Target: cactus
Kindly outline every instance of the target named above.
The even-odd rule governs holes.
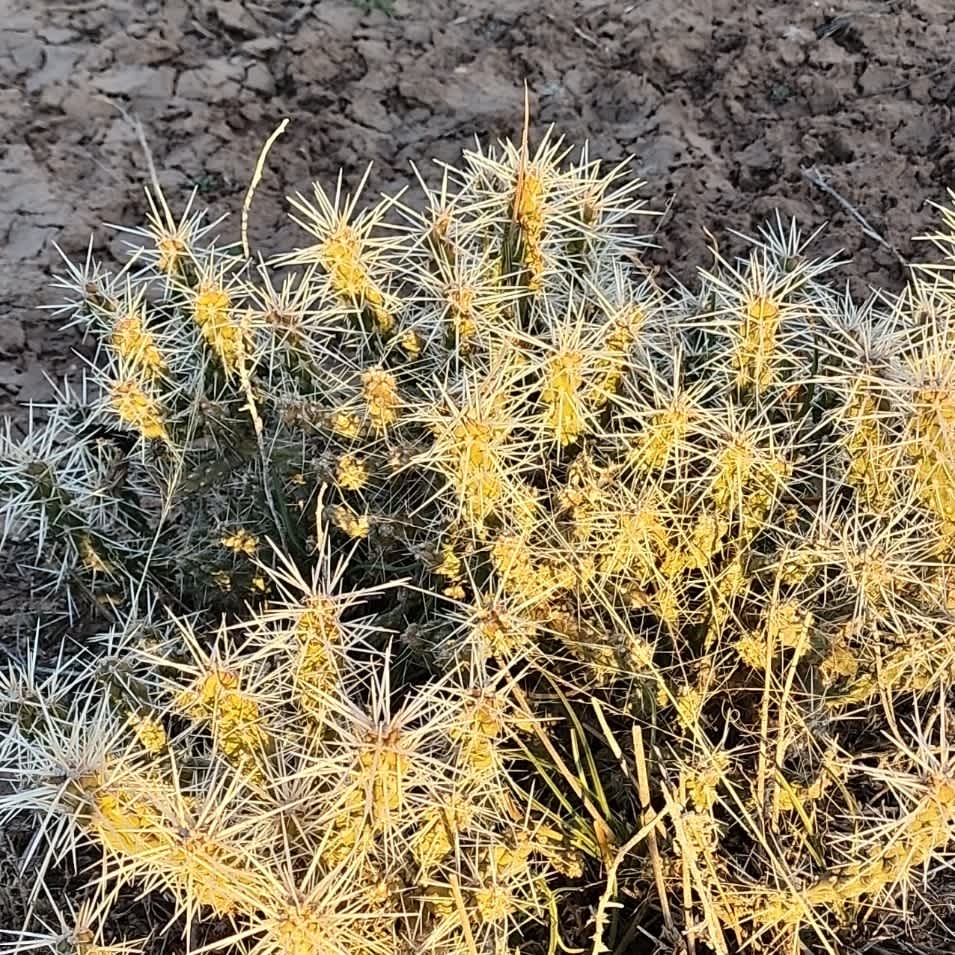
[[[951,848],[953,768],[945,745],[955,654],[955,305],[950,210],[934,243],[947,262],[914,270],[906,290],[855,303],[828,280],[838,260],[818,257],[794,224],[769,223],[736,261],[717,257],[695,290],[665,287],[636,260],[648,211],[625,164],[609,169],[548,133],[534,150],[523,140],[465,152],[415,208],[392,196],[365,207],[342,186],[289,200],[309,243],[269,260],[247,258],[190,204],[177,220],[158,193],[118,275],[88,258],[61,276],[67,320],[87,325],[99,346],[81,389],[67,389],[22,440],[8,427],[0,440],[3,540],[32,540],[49,588],[71,608],[77,645],[39,675],[35,655],[4,676],[1,821],[44,820],[26,855],[35,862],[34,900],[80,851],[100,854],[74,928],[25,925],[19,939],[74,949],[358,953],[501,953],[562,944],[623,953],[640,932],[701,951],[842,949],[887,920],[906,931],[933,907],[908,889]],[[169,913],[141,944],[109,938],[111,907],[129,885]]]

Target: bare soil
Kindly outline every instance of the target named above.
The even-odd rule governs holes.
[[[95,252],[107,265],[121,253],[121,238],[102,223],[138,224],[143,219],[148,168],[130,117],[141,121],[171,205],[181,208],[194,187],[215,212],[239,209],[259,148],[283,116],[291,126],[274,148],[253,209],[252,237],[266,250],[298,241],[297,230],[286,219],[284,196],[343,171],[351,183],[374,161],[370,189],[391,191],[411,182],[410,161],[453,160],[475,135],[491,138],[519,131],[524,80],[531,93],[535,131],[553,122],[572,142],[590,138],[594,154],[613,162],[630,155],[653,208],[668,209],[652,259],[684,281],[709,260],[705,226],[725,244],[728,227],[750,233],[777,209],[811,229],[829,222],[819,252],[843,249],[854,258],[846,273],[861,292],[866,284],[898,286],[913,248],[910,237],[933,227],[935,216],[925,200],[942,201],[955,176],[951,114],[955,99],[955,6],[948,0],[844,0],[844,7],[818,2],[753,3],[749,0],[395,0],[385,12],[385,0],[99,0],[0,0],[0,414],[51,395],[47,376],[75,373],[74,339],[40,306],[58,302],[49,279],[60,263],[54,242],[70,257],[82,257],[93,232]],[[899,254],[873,240],[833,197],[805,180],[802,172],[813,165]]]

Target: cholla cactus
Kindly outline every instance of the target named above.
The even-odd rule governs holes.
[[[40,677],[31,663],[5,679],[3,769],[15,788],[0,799],[0,821],[31,812],[46,821],[27,853],[41,862],[35,889],[82,844],[97,847],[103,858],[83,919],[101,939],[112,904],[127,883],[165,900],[188,948],[305,953],[501,953],[545,939],[623,953],[638,933],[677,936],[694,951],[844,949],[878,922],[908,930],[932,910],[908,888],[941,864],[953,838],[953,770],[945,740],[955,659],[955,305],[949,233],[933,238],[949,265],[915,272],[906,291],[856,304],[825,280],[837,261],[815,258],[795,226],[767,225],[745,257],[701,273],[699,290],[668,290],[638,265],[641,184],[546,135],[534,151],[523,141],[465,153],[416,208],[390,197],[364,209],[338,186],[290,201],[311,243],[269,261],[249,262],[190,206],[177,220],[159,195],[120,275],[109,275],[90,257],[63,276],[69,319],[88,326],[100,347],[81,392],[66,391],[23,441],[4,433],[0,468],[5,538],[32,540],[52,582],[99,637]],[[593,923],[568,918],[573,904],[595,906]]]
[[[41,870],[90,841],[104,854],[92,911],[99,917],[124,884],[169,896],[189,927],[210,919],[228,921],[234,929],[212,947],[247,945],[252,952],[345,952],[459,951],[467,940],[481,951],[503,951],[514,925],[544,914],[556,865],[565,839],[548,812],[524,796],[512,776],[512,739],[519,721],[508,689],[478,667],[462,667],[416,686],[413,696],[391,683],[392,662],[374,643],[381,630],[355,613],[374,595],[335,592],[335,579],[317,578],[308,584],[290,568],[269,573],[269,583],[286,595],[273,609],[202,640],[193,621],[131,621],[106,637],[110,652],[59,665],[55,682],[32,687],[40,710],[28,717],[13,707],[7,710],[4,764],[27,787],[0,799],[0,820],[31,810],[46,820],[32,852],[43,855]],[[31,681],[27,672],[11,677],[5,694],[12,703]]]

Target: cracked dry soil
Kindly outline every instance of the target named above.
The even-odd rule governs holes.
[[[253,208],[252,237],[266,251],[300,240],[285,216],[285,195],[343,171],[352,183],[372,160],[371,190],[393,190],[411,182],[409,161],[454,160],[475,133],[487,139],[519,130],[524,79],[531,91],[535,132],[554,122],[572,143],[589,137],[595,154],[614,162],[631,153],[652,208],[669,208],[650,259],[684,281],[709,260],[704,225],[726,245],[728,227],[750,233],[777,209],[811,229],[829,222],[819,252],[843,249],[854,258],[846,273],[857,285],[899,285],[903,270],[893,252],[870,239],[832,197],[805,181],[800,171],[813,165],[904,258],[914,254],[910,237],[935,225],[927,200],[942,201],[955,180],[955,142],[950,133],[955,91],[955,6],[948,0],[844,0],[842,7],[803,0],[765,4],[728,0],[394,0],[389,14],[361,0],[0,0],[0,411],[22,416],[22,403],[51,396],[45,373],[58,379],[80,367],[71,352],[77,341],[40,307],[59,301],[49,279],[60,263],[53,242],[74,258],[83,255],[92,232],[95,252],[108,264],[121,254],[121,238],[102,223],[138,224],[144,218],[147,165],[129,115],[140,119],[173,210],[196,188],[214,213],[239,209],[260,146],[284,115],[292,122],[273,150]]]

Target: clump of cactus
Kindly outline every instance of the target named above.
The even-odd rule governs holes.
[[[20,860],[30,881],[25,923],[0,950],[232,952],[353,955],[649,951],[655,943],[693,953],[852,951],[891,931],[913,947],[946,938],[946,865],[955,835],[955,768],[948,750],[955,632],[955,211],[933,241],[946,261],[913,269],[907,289],[855,301],[828,278],[839,262],[817,256],[794,224],[769,223],[736,261],[715,256],[695,290],[666,286],[640,263],[647,210],[626,164],[609,169],[547,134],[533,151],[524,139],[466,153],[412,204],[398,195],[364,206],[342,186],[289,200],[309,242],[269,261],[219,240],[220,227],[189,206],[178,218],[154,191],[147,226],[131,231],[129,262],[115,275],[89,257],[62,276],[67,321],[85,324],[98,348],[82,387],[67,387],[21,438],[9,426],[0,443],[4,540],[35,547],[39,585],[63,601],[64,618],[42,624],[34,650],[3,675],[0,823],[33,820]],[[163,915],[142,940],[123,938],[111,913],[131,889]],[[54,875],[90,864],[82,899],[57,899]]]

